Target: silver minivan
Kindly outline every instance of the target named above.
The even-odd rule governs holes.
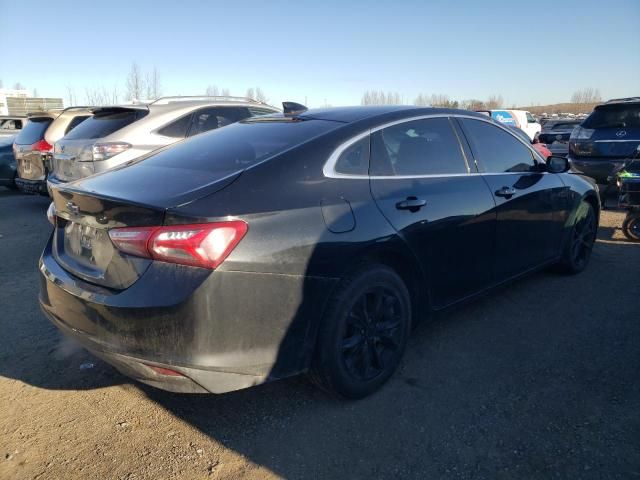
[[[105,171],[188,137],[224,126],[250,117],[278,112],[276,108],[253,100],[237,97],[165,97],[148,104],[109,106],[92,109],[93,116],[54,145],[52,169],[48,179],[49,185],[71,181]]]

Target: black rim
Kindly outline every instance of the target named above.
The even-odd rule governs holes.
[[[355,301],[348,315],[341,345],[344,363],[349,373],[358,380],[367,381],[374,379],[393,366],[396,353],[400,347],[402,331],[402,309],[400,300],[396,294],[383,287],[376,287],[368,290]]]
[[[576,266],[583,266],[588,260],[595,240],[596,228],[595,216],[591,208],[586,204],[582,204],[577,213],[576,223],[574,229],[572,247],[572,256]]]

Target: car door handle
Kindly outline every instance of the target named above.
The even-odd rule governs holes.
[[[507,187],[505,186],[495,192],[495,195],[501,197],[510,198],[514,195],[516,194],[516,190],[512,187]]]
[[[421,208],[426,205],[426,200],[422,199],[418,199],[417,197],[413,196],[409,196],[404,200],[396,203],[396,208],[399,210],[408,210],[412,212],[417,212]]]

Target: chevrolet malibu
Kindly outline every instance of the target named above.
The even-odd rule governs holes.
[[[567,273],[579,273],[588,263],[598,224],[600,200],[592,182],[568,171],[567,159],[552,157],[546,162],[527,142],[487,116],[459,110],[406,107],[359,107],[313,110],[287,103],[283,113],[253,118],[193,138],[112,171],[53,188],[49,218],[55,226],[40,261],[41,282],[40,303],[49,320],[123,373],[140,381],[169,391],[222,393],[306,372],[323,388],[343,398],[361,398],[375,391],[392,375],[400,363],[412,325],[438,311],[479,296],[491,288],[551,265]]]

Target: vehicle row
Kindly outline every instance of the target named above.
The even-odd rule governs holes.
[[[46,194],[51,184],[65,183],[104,171],[141,157],[153,151],[206,131],[216,129],[251,116],[277,112],[276,108],[248,99],[236,97],[165,97],[148,104],[99,107],[73,107],[58,111],[36,112],[30,114],[26,125],[15,138],[13,150],[17,166],[16,186],[24,192]]]

